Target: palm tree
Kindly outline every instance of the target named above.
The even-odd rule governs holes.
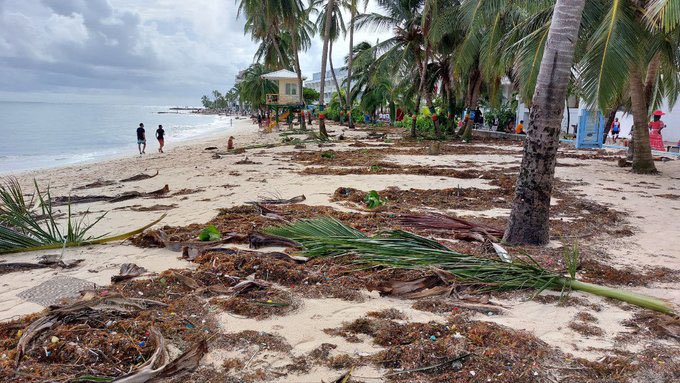
[[[309,21],[309,13],[313,10],[312,6],[305,8],[301,0],[239,0],[238,16],[242,13],[245,15],[246,21],[244,32],[251,33],[254,40],[262,42],[255,58],[262,59],[263,57],[269,68],[290,68],[291,62],[298,77],[299,99],[300,104],[304,105],[302,77],[299,56],[299,51],[308,49],[311,44],[311,37],[315,31],[314,27]],[[301,129],[305,129],[304,118],[300,118]]]
[[[549,211],[561,122],[566,94],[573,64],[573,59],[583,12],[586,0],[557,0],[545,46],[535,90],[520,171],[518,177],[513,205],[504,237],[504,241],[511,243],[532,244],[546,244],[549,240]]]
[[[421,26],[423,19],[422,11],[423,7],[423,0],[381,0],[379,4],[387,14],[371,13],[357,16],[357,28],[372,26],[374,30],[393,29],[394,36],[376,45],[375,50],[390,59],[386,60],[395,66],[395,71],[406,62],[416,63],[420,74],[419,78],[413,80],[413,84],[418,84],[418,89],[411,129],[411,136],[416,138],[416,116],[420,107],[421,93],[420,85],[424,76],[423,69],[427,62],[427,56],[425,46],[425,40]]]
[[[325,125],[324,100],[326,66],[328,55],[329,40],[331,35],[332,17],[334,6],[334,0],[328,0],[325,9],[326,14],[325,27],[323,38],[323,45],[321,65],[320,87],[319,110],[319,134],[322,139],[327,139],[328,136]]]
[[[253,64],[245,70],[242,81],[238,85],[238,93],[240,101],[250,105],[253,110],[259,109],[260,111],[266,104],[266,94],[277,93],[278,87],[273,81],[262,78],[263,75],[269,72],[267,68],[262,64],[256,63]]]
[[[299,102],[302,106],[305,104],[303,88],[303,82],[299,55],[299,51],[306,51],[311,45],[312,38],[316,31],[316,27],[310,20],[311,14],[315,12],[315,0],[310,0],[309,7],[305,7],[300,0],[293,0],[296,5],[296,10],[291,17],[286,19],[286,26],[292,37],[292,49],[294,53],[294,68],[297,75],[299,92]],[[304,116],[301,112],[299,120],[301,129],[305,131],[306,127]]]
[[[347,76],[346,80],[347,84],[346,95],[346,103],[348,120],[348,125],[350,129],[354,129],[354,123],[352,117],[352,107],[353,99],[351,95],[352,72],[353,60],[353,54],[351,54],[354,50],[354,37],[355,23],[358,9],[357,8],[357,0],[350,0],[347,2],[350,14],[349,43],[349,53],[347,63]],[[366,9],[369,0],[364,0],[364,9]]]
[[[342,94],[332,62],[332,57],[333,43],[341,36],[346,36],[346,30],[344,20],[342,15],[341,8],[347,5],[346,1],[336,0],[331,10],[331,14],[329,18],[330,22],[329,43],[328,59],[330,70],[338,95]],[[327,17],[326,16],[327,8],[324,8],[319,12],[316,23],[319,30],[326,30],[325,26]],[[344,109],[345,98],[340,97],[339,99],[341,108]]]

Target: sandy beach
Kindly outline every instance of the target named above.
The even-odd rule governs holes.
[[[168,186],[169,192],[158,198],[136,198],[118,202],[77,203],[73,208],[80,214],[88,210],[91,218],[107,212],[92,234],[116,234],[133,230],[168,214],[155,228],[202,227],[227,210],[254,201],[305,196],[304,205],[366,215],[367,225],[379,225],[383,217],[376,216],[336,192],[339,188],[385,191],[404,196],[389,198],[384,208],[388,212],[437,212],[502,226],[509,213],[512,194],[499,194],[499,182],[515,174],[522,159],[520,143],[482,140],[470,145],[446,141],[440,154],[428,154],[427,142],[401,145],[397,134],[389,132],[384,140],[369,139],[365,130],[350,131],[341,126],[331,126],[332,135],[345,137],[323,148],[310,141],[301,146],[283,145],[279,132],[263,134],[248,120],[235,120],[233,131],[177,146],[166,141],[166,153],[158,153],[152,141],[145,156],[137,156],[132,146],[129,157],[77,166],[15,174],[25,191],[32,190],[33,181],[49,188],[53,196],[113,196],[128,192],[148,193]],[[660,298],[680,308],[680,238],[676,224],[680,221],[680,161],[656,162],[660,175],[640,176],[616,166],[614,151],[579,151],[563,145],[558,161],[553,236],[548,249],[528,249],[531,253],[559,259],[565,247],[578,242],[584,264],[576,277]],[[246,331],[270,334],[287,345],[279,349],[258,344],[212,344],[198,371],[223,374],[249,381],[308,382],[333,381],[355,364],[314,364],[299,370],[289,367],[324,344],[333,344],[330,357],[347,355],[358,360],[390,349],[371,340],[371,335],[361,334],[351,341],[323,330],[337,328],[377,311],[395,309],[403,314],[395,323],[451,326],[454,310],[418,310],[414,300],[379,296],[376,290],[356,289],[359,298],[297,295],[294,288],[277,283],[275,288],[292,296],[296,306],[285,314],[258,318],[239,315],[206,302],[212,334],[240,334]],[[559,299],[560,292],[546,292],[534,300],[532,290],[515,293],[491,293],[489,304],[497,305],[498,310],[464,310],[470,322],[491,322],[513,330],[524,331],[567,357],[605,364],[612,358],[658,350],[659,361],[680,356],[677,339],[640,324],[642,330],[631,327],[630,321],[646,313],[643,309],[574,291],[565,302]],[[205,266],[182,258],[181,253],[158,247],[140,247],[128,242],[64,249],[63,260],[85,260],[72,269],[49,268],[0,274],[0,320],[7,321],[38,312],[62,298],[76,298],[80,290],[107,288],[123,263],[134,263],[149,270],[143,278],[155,278],[170,269],[195,270]],[[391,370],[386,364],[358,363],[352,373],[357,381],[384,381]],[[59,254],[60,250],[2,255],[0,262],[35,262],[40,255]],[[473,190],[434,203],[413,191]],[[229,135],[235,136],[236,149],[261,144],[240,154],[225,153]],[[462,251],[481,251],[482,246],[453,240],[446,244]],[[527,381],[555,381],[545,369]],[[158,176],[135,182],[119,181],[141,173],[152,175]],[[475,381],[464,360],[460,381]],[[247,244],[239,243],[223,246],[249,252]],[[335,157],[326,162],[318,153],[331,150]],[[457,177],[453,171],[474,173],[480,176]],[[230,370],[224,360],[232,360],[240,367]],[[677,321],[668,330],[677,336]],[[82,188],[97,181],[105,186]],[[561,370],[553,373],[563,377],[569,374]],[[404,374],[393,379],[410,380]],[[284,204],[274,208],[286,212]],[[443,304],[435,299],[431,305]]]

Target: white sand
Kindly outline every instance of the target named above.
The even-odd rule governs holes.
[[[351,187],[363,190],[380,189],[390,186],[425,189],[460,187],[489,188],[488,180],[409,175],[387,176],[365,175],[330,176],[303,176],[293,172],[304,167],[286,162],[286,157],[278,154],[294,150],[289,146],[263,150],[248,150],[246,155],[230,155],[214,160],[211,152],[202,150],[207,146],[218,146],[225,150],[227,134],[234,135],[237,147],[253,143],[276,143],[281,141],[277,134],[259,135],[249,121],[236,121],[236,133],[231,131],[218,137],[177,147],[168,141],[166,154],[155,153],[93,164],[19,174],[20,181],[29,191],[33,177],[42,185],[50,184],[53,195],[117,194],[126,191],[150,191],[169,185],[171,193],[183,189],[201,189],[197,193],[160,199],[136,199],[113,204],[97,203],[75,205],[78,211],[109,212],[98,228],[97,233],[129,231],[154,220],[162,212],[136,212],[128,210],[130,206],[176,205],[160,225],[185,225],[205,222],[215,216],[219,208],[234,206],[262,197],[305,195],[309,205],[332,205],[343,210],[347,207],[329,203],[329,199],[338,187]],[[579,188],[593,200],[625,212],[631,224],[639,229],[634,236],[613,240],[605,238],[584,240],[607,256],[606,263],[616,267],[629,265],[680,268],[680,237],[677,225],[680,220],[680,200],[653,197],[658,194],[680,194],[680,161],[656,163],[662,175],[640,176],[616,167],[615,163],[589,160],[584,167],[557,167],[557,176],[565,180],[585,182]],[[343,321],[359,318],[367,312],[389,307],[399,307],[414,321],[443,320],[440,316],[409,309],[412,302],[373,297],[363,303],[347,302],[334,299],[307,300],[295,314],[263,321],[240,319],[224,314],[219,316],[224,331],[235,332],[247,329],[270,332],[283,336],[293,347],[292,354],[299,355],[308,352],[324,342],[338,344],[337,353],[373,353],[380,349],[369,341],[361,344],[350,344],[337,337],[331,337],[322,332],[323,328],[336,327]],[[17,294],[56,275],[66,275],[104,285],[124,262],[133,262],[155,272],[192,265],[177,259],[179,254],[163,249],[145,249],[123,244],[65,250],[66,259],[84,258],[85,262],[71,270],[38,270],[0,275],[0,320],[40,310],[41,306],[23,301]],[[574,293],[604,307],[601,312],[591,312],[598,320],[597,326],[607,331],[605,336],[584,337],[566,327],[577,312],[585,309],[521,301],[502,302],[510,308],[506,315],[480,318],[531,332],[549,344],[579,356],[595,359],[607,354],[609,349],[618,348],[636,351],[644,344],[616,344],[612,339],[628,330],[621,324],[632,314],[597,298]],[[510,166],[507,162],[520,162],[518,149],[518,155],[412,156],[390,156],[387,160],[406,164],[455,166],[459,161],[476,161],[479,169]],[[633,287],[629,289],[669,300],[680,307],[680,291],[677,283],[658,283],[649,288]],[[161,175],[148,180],[85,190],[71,191],[75,187],[99,180],[118,180],[142,172],[151,173],[157,170]],[[316,381],[338,376],[337,371],[316,368],[306,376],[288,377],[281,381]],[[275,366],[290,356],[265,354],[253,358],[253,366],[268,364]],[[493,209],[485,212],[455,211],[459,215],[486,217],[508,216],[507,209]],[[0,261],[33,261],[38,253],[1,256]],[[380,372],[366,368],[355,374],[369,379],[378,377]],[[235,355],[210,354],[205,363],[220,365],[221,358]],[[235,165],[246,156],[262,165]],[[250,358],[253,350],[242,350],[238,357]],[[347,149],[347,143],[336,145],[333,150]],[[584,163],[579,160],[563,159],[562,163]],[[621,190],[614,193],[604,188]]]

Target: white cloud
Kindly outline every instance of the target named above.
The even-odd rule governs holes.
[[[233,0],[46,0],[0,1],[0,69],[7,75],[0,78],[0,94],[4,96],[15,94],[35,94],[42,98],[45,94],[58,93],[100,95],[107,94],[118,99],[128,96],[195,102],[213,89],[226,90],[233,85],[234,75],[252,63],[257,44],[243,34],[244,19],[237,19],[237,6]],[[307,78],[320,70],[322,43],[321,37],[317,35],[308,51],[301,54],[301,66]],[[338,41],[334,46],[333,60],[336,67],[342,66],[349,47],[347,39]],[[357,31],[355,35],[355,44],[365,40],[374,43],[377,38],[384,39],[388,35]],[[371,5],[369,11],[374,10],[376,5]]]

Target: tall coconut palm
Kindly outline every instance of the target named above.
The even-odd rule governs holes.
[[[352,117],[352,109],[353,99],[351,95],[352,72],[353,62],[353,55],[351,54],[354,50],[354,34],[356,17],[358,12],[357,4],[359,0],[349,0],[347,2],[350,14],[349,43],[349,58],[346,62],[347,67],[346,90],[346,102],[348,121],[348,125],[350,129],[354,128],[354,123]],[[369,0],[364,0],[364,9],[366,9]]]
[[[647,10],[654,2],[638,0],[615,0],[605,4],[601,9],[598,28],[588,39],[589,47],[580,64],[585,97],[593,104],[597,104],[604,111],[627,89],[630,97],[634,122],[633,131],[633,171],[637,173],[655,173],[656,169],[651,152],[648,127],[648,123],[652,110],[658,108],[664,98],[673,106],[680,91],[680,39],[677,34],[666,32],[665,28],[671,27],[668,23],[655,23],[654,17],[645,19]]]
[[[254,40],[262,42],[257,57],[262,57],[270,64],[275,61],[273,57],[272,51],[278,52],[278,66],[290,69],[291,63],[298,77],[299,97],[300,104],[304,105],[302,77],[299,58],[299,51],[307,49],[311,44],[311,36],[314,32],[314,27],[309,21],[309,13],[313,7],[305,8],[301,0],[236,0],[239,2],[238,15],[244,14],[246,19],[245,32],[251,34]],[[300,118],[301,128],[305,128],[304,118]]]
[[[427,62],[426,46],[422,28],[423,18],[422,13],[424,0],[382,0],[378,2],[385,14],[374,13],[364,14],[357,17],[357,28],[371,27],[375,30],[393,29],[394,36],[376,45],[376,51],[391,57],[388,61],[393,63],[398,69],[406,60],[418,65],[420,77],[415,82],[421,85],[423,74],[423,63]],[[414,114],[411,127],[411,136],[416,138],[416,115],[420,107],[421,93],[417,93],[415,106],[413,110]]]
[[[505,242],[527,244],[546,244],[549,240],[549,212],[559,138],[565,98],[573,64],[574,54],[584,7],[587,0],[556,0],[551,23],[544,50],[535,90],[520,171],[518,177],[513,205],[504,237]]]
[[[299,54],[300,51],[306,51],[311,45],[312,38],[316,31],[316,26],[310,21],[310,17],[316,10],[314,0],[310,0],[309,4],[306,8],[300,0],[295,0],[297,7],[293,17],[287,18],[285,25],[292,37],[291,40],[294,60],[293,61],[295,71],[297,76],[299,92],[299,102],[301,106],[305,104],[303,92],[303,82]],[[304,116],[301,112],[299,121],[301,129],[306,130],[306,125]]]
[[[263,64],[255,63],[250,66],[245,70],[242,81],[238,85],[238,94],[240,101],[246,104],[249,104],[253,110],[262,110],[265,106],[267,94],[275,93],[278,91],[278,87],[273,81],[262,78],[263,75],[269,72],[267,68]]]
[[[346,0],[335,0],[329,19],[331,23],[329,35],[329,42],[328,61],[332,78],[334,82],[338,95],[342,94],[333,65],[332,58],[333,44],[341,35],[345,36],[347,32],[342,14],[342,8],[348,5],[347,4]],[[327,8],[323,8],[318,15],[316,23],[319,30],[325,31],[326,16]],[[345,99],[341,97],[339,99],[341,108],[344,108]]]
[[[328,50],[332,24],[331,19],[333,14],[334,4],[334,0],[328,0],[325,8],[326,18],[324,27],[322,56],[321,63],[320,86],[319,111],[319,134],[322,139],[327,139],[328,136],[325,125],[324,102],[326,67],[328,55]]]

